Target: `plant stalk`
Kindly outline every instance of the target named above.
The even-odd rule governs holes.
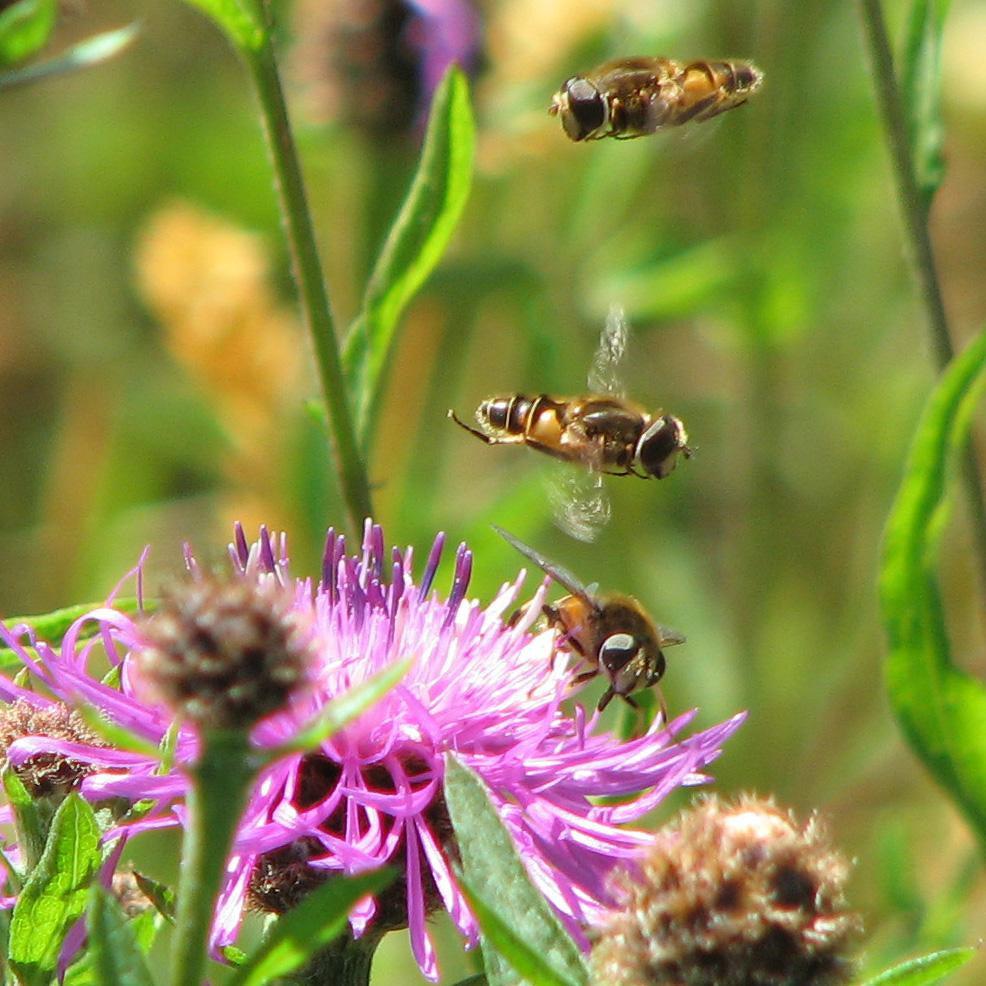
[[[877,105],[887,137],[897,195],[904,223],[908,251],[927,318],[937,370],[941,373],[953,359],[954,349],[935,263],[928,222],[929,210],[918,189],[907,124],[902,105],[885,22],[879,0],[856,0],[863,29],[864,44],[871,64]],[[968,498],[972,531],[978,557],[981,586],[986,590],[986,503],[983,492],[982,472],[971,441],[964,450],[962,470]]]
[[[332,315],[297,152],[289,122],[285,100],[269,34],[257,49],[244,52],[253,77],[269,147],[305,323],[311,335],[332,441],[339,481],[353,534],[359,539],[364,519],[372,515],[370,487],[366,466],[359,448]]]
[[[191,785],[187,800],[188,818],[182,853],[171,986],[201,986],[207,958],[208,937],[213,921],[214,907],[236,828],[242,815],[256,767],[253,763],[247,733],[240,731],[203,733],[201,758],[191,771]]]

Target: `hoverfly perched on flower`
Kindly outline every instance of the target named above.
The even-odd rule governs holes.
[[[634,708],[640,708],[630,693],[657,685],[667,668],[662,648],[685,642],[685,637],[676,631],[654,623],[634,597],[617,594],[596,594],[594,587],[586,587],[572,574],[498,526],[492,526],[511,545],[570,593],[553,604],[544,604],[542,611],[549,625],[561,633],[563,645],[587,664],[588,668],[575,676],[572,683],[580,684],[602,673],[610,683],[598,701],[597,710],[603,711],[615,695]]]
[[[551,494],[559,525],[577,539],[591,541],[610,518],[610,505],[602,480],[602,474],[663,479],[674,470],[679,455],[691,456],[686,432],[680,418],[659,411],[652,414],[624,397],[617,368],[626,351],[628,328],[621,308],[611,307],[588,377],[589,394],[572,397],[514,394],[492,396],[481,402],[475,413],[479,428],[468,425],[451,410],[447,413],[458,425],[488,445],[523,445],[580,467],[560,478]]]
[[[569,78],[555,95],[549,112],[560,117],[565,132],[572,141],[593,140],[608,137],[628,139],[651,134],[660,129],[708,119],[742,104],[762,84],[762,73],[748,61],[698,61],[683,63],[666,58],[640,56],[609,61],[590,72]]]

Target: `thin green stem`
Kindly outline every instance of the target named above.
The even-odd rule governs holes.
[[[245,731],[205,733],[202,738],[202,755],[191,773],[191,786],[187,801],[188,819],[182,853],[171,986],[201,986],[207,955],[208,934],[213,922],[214,905],[236,828],[245,806],[251,781],[256,771]]]
[[[312,339],[334,450],[340,485],[353,531],[358,535],[364,519],[372,514],[370,486],[365,463],[359,448],[325,282],[301,171],[270,36],[257,49],[244,52],[254,80],[278,186],[282,213],[291,250],[304,318]]]
[[[953,359],[954,350],[936,268],[928,223],[928,207],[918,188],[907,124],[901,101],[888,35],[879,0],[857,0],[863,30],[864,42],[870,59],[878,107],[887,136],[897,194],[903,218],[910,257],[927,317],[936,365],[940,373]],[[984,500],[981,470],[972,444],[966,448],[963,463],[963,476],[967,491],[973,535],[978,555],[982,585],[986,588],[986,504]]]

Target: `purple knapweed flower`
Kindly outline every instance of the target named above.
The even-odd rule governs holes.
[[[311,685],[253,728],[251,739],[258,748],[278,747],[315,719],[326,702],[398,660],[413,658],[411,670],[398,686],[362,716],[315,749],[281,759],[259,774],[237,832],[214,919],[213,949],[232,943],[248,906],[280,914],[332,873],[350,874],[387,864],[398,866],[401,876],[387,891],[357,907],[349,918],[355,936],[408,926],[414,955],[425,977],[436,979],[437,965],[426,924],[427,913],[443,906],[471,945],[479,931],[453,875],[457,851],[443,796],[444,753],[452,751],[482,777],[534,880],[577,940],[587,945],[582,929],[601,917],[608,903],[607,878],[614,865],[638,858],[652,837],[625,825],[637,822],[673,789],[705,780],[702,772],[744,716],[679,739],[695,711],[626,742],[601,727],[599,715],[562,706],[572,687],[565,660],[551,661],[559,642],[555,631],[531,632],[546,590],[542,584],[519,620],[504,621],[516,606],[523,573],[486,607],[466,597],[473,557],[463,544],[456,553],[452,588],[446,599],[431,589],[445,538],[437,537],[417,584],[412,577],[412,550],[386,552],[381,528],[367,524],[361,555],[347,556],[342,537],[329,532],[319,583],[289,576],[285,538],[265,533],[251,546],[239,526],[230,549],[235,578],[281,584],[314,634]],[[134,665],[142,644],[142,623],[107,606],[75,623],[57,650],[35,639],[25,627],[0,628],[0,635],[50,698],[0,676],[0,697],[11,702],[84,704],[155,744],[171,727],[171,714],[148,699]],[[172,769],[162,774],[159,760],[111,748],[43,737],[20,738],[8,747],[12,764],[53,752],[87,765],[79,790],[92,802],[117,797],[152,807],[136,821],[121,823],[128,833],[182,823],[188,782],[182,768],[196,758],[196,735],[184,726],[175,740]],[[96,652],[116,670],[119,687],[103,682]],[[202,577],[193,555],[185,551],[191,578]],[[82,630],[95,624],[99,633],[84,640]]]

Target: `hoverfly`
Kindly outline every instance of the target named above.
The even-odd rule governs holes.
[[[616,594],[596,594],[593,587],[586,587],[569,571],[551,562],[538,552],[498,526],[492,526],[510,544],[570,593],[554,604],[545,604],[541,610],[549,625],[561,633],[564,645],[590,667],[575,676],[572,683],[580,684],[602,673],[610,683],[597,704],[597,711],[603,711],[615,695],[635,709],[640,707],[629,693],[657,685],[667,668],[662,648],[685,642],[683,635],[667,627],[655,624],[634,597]]]
[[[610,517],[609,501],[601,480],[603,474],[663,479],[672,472],[680,455],[691,456],[686,430],[678,417],[658,411],[653,414],[623,396],[617,368],[625,352],[629,331],[621,308],[611,308],[587,379],[592,393],[575,397],[515,394],[494,396],[482,401],[475,413],[479,428],[468,425],[451,410],[447,413],[458,425],[488,445],[524,445],[551,456],[581,466],[579,473],[568,473],[559,492],[551,494],[556,515],[562,528],[577,539],[590,541]]]
[[[639,56],[608,61],[590,72],[569,78],[554,96],[549,112],[560,117],[565,132],[572,141],[593,140],[609,136],[628,139],[651,134],[660,129],[708,119],[742,104],[762,84],[762,73],[748,61],[698,61],[683,63],[660,57]]]

